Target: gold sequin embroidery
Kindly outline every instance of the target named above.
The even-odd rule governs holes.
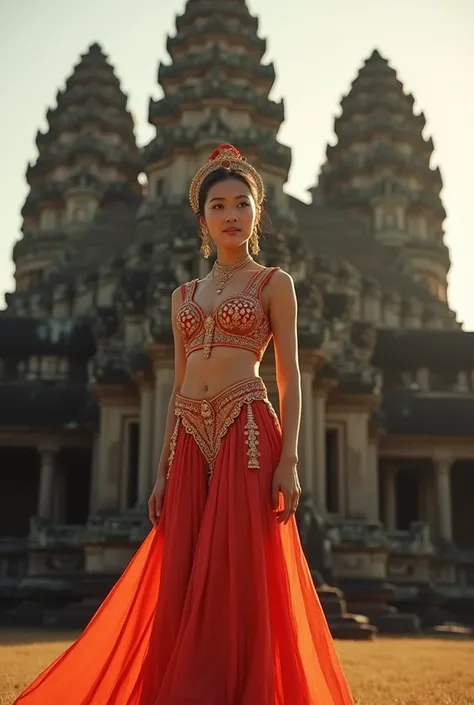
[[[268,268],[256,273],[247,286],[240,294],[232,295],[220,302],[213,314],[206,316],[199,305],[193,300],[198,280],[194,280],[183,285],[183,301],[177,312],[176,323],[182,335],[187,358],[193,351],[202,350],[205,358],[209,358],[214,347],[233,347],[249,350],[257,355],[257,359],[261,360],[272,336],[270,321],[261,301],[261,290],[278,268]]]
[[[235,419],[239,416],[243,405],[247,405],[247,420],[245,426],[246,441],[247,446],[248,468],[259,469],[258,436],[259,432],[252,408],[252,402],[259,400],[268,402],[267,392],[263,381],[259,378],[252,378],[233,385],[211,399],[198,400],[176,395],[175,414],[181,421],[186,432],[192,435],[205,458],[209,468],[209,479],[211,478],[222,440]]]
[[[249,459],[248,462],[248,467],[254,469],[259,469],[259,459],[260,453],[258,449],[259,442],[258,438],[259,432],[254,416],[251,402],[247,402],[247,421],[244,432],[247,437],[246,443],[248,446],[247,454]]]
[[[214,322],[214,318],[211,316],[207,316],[205,320],[204,326],[203,349],[203,355],[205,359],[209,358],[212,346],[214,329],[215,325]]]
[[[172,435],[170,439],[170,445],[168,463],[168,469],[166,479],[168,479],[170,474],[171,468],[175,455],[176,450],[178,433],[179,429],[180,422],[180,418],[181,417],[177,416],[176,421]]]

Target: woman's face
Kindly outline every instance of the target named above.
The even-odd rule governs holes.
[[[205,204],[203,220],[216,247],[229,249],[241,247],[251,236],[256,223],[257,211],[255,202],[250,189],[248,185],[238,179],[231,178],[220,182],[210,188]]]

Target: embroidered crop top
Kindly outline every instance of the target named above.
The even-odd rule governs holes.
[[[193,300],[198,280],[193,280],[181,286],[182,302],[178,310],[176,324],[183,338],[186,358],[193,352],[202,349],[204,357],[209,358],[212,347],[234,347],[254,352],[260,362],[272,336],[270,321],[264,309],[261,296],[262,289],[279,268],[273,267],[257,271],[242,292],[228,296],[219,303],[212,315],[206,316],[199,305]]]

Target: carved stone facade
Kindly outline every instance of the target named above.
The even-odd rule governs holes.
[[[266,183],[271,226],[264,235],[259,262],[280,265],[293,275],[298,293],[303,412],[299,453],[301,480],[329,536],[335,580],[345,588],[353,607],[380,625],[394,624],[390,605],[405,605],[426,620],[427,597],[455,617],[474,604],[474,521],[469,499],[474,495],[474,335],[462,331],[446,301],[447,250],[443,242],[440,173],[428,167],[433,145],[421,135],[425,119],[412,113],[413,99],[405,94],[396,75],[377,51],[370,56],[346,98],[335,126],[338,143],[329,150],[310,206],[284,194],[292,153],[276,139],[284,117],[283,104],[268,99],[276,71],[261,61],[266,46],[243,0],[188,0],[175,36],[167,39],[171,62],[158,70],[164,98],[150,102],[149,119],[157,134],[145,148],[137,149],[125,96],[101,48],[95,43],[83,56],[48,116],[49,130],[37,138],[39,157],[26,173],[31,190],[23,209],[23,235],[14,248],[16,287],[0,317],[0,589],[4,616],[21,620],[21,604],[53,595],[81,602],[84,615],[117,576],[150,527],[145,510],[160,452],[173,376],[173,347],[170,320],[170,294],[181,282],[206,273],[208,264],[200,258],[196,224],[186,199],[191,176],[219,142],[234,142],[259,169]],[[279,407],[272,349],[260,367],[274,406]]]

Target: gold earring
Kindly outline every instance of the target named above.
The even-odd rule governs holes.
[[[212,243],[209,232],[207,226],[203,225],[201,228],[201,241],[202,239],[201,248],[201,253],[204,258],[208,258],[211,253],[211,243]]]
[[[256,227],[255,227],[252,234],[250,238],[250,247],[251,253],[252,255],[256,255],[260,252],[258,231]]]

